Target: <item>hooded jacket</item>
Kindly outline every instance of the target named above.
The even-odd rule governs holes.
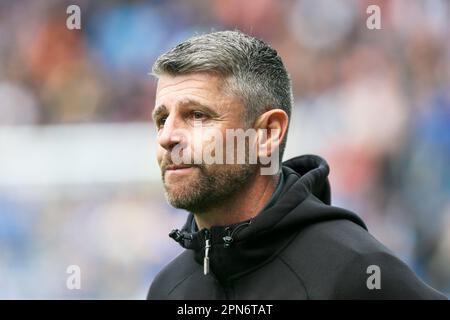
[[[166,266],[155,278],[148,293],[147,299],[445,299],[445,297],[424,283],[401,261],[390,251],[369,234],[363,221],[354,213],[331,205],[330,186],[328,180],[329,167],[322,158],[312,155],[303,155],[282,163],[282,180],[267,206],[252,219],[235,225],[198,230],[193,215],[189,215],[182,230],[175,230],[169,235],[187,249]]]

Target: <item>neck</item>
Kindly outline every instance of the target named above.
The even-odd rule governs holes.
[[[199,230],[206,228],[210,228],[213,226],[225,226],[234,224],[254,218],[264,207],[270,199],[276,187],[279,177],[278,175],[257,175],[252,183],[251,183],[238,192],[228,201],[220,204],[201,213],[194,213],[195,219]]]

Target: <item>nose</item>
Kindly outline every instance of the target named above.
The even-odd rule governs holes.
[[[183,137],[180,133],[180,128],[174,116],[170,115],[166,119],[164,125],[158,133],[157,141],[159,145],[167,151],[171,151],[175,146],[183,141]]]

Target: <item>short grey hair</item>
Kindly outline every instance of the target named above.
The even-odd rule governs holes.
[[[240,98],[246,109],[246,125],[252,125],[261,114],[272,109],[281,109],[285,111],[290,119],[293,100],[291,81],[281,59],[275,50],[263,41],[250,36],[239,31],[220,31],[193,37],[179,44],[158,58],[152,68],[152,74],[157,77],[166,74],[174,76],[182,74],[197,73],[212,73],[223,77],[226,85],[236,97]],[[283,155],[288,132],[281,143],[279,149],[281,161]]]

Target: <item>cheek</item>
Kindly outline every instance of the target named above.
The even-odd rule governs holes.
[[[220,128],[208,128],[203,131],[201,137],[194,137],[194,143],[195,147],[200,146],[203,148],[207,148],[207,150],[213,150],[217,148],[218,147],[223,149],[225,137],[225,131]]]
[[[200,152],[202,149],[207,143],[207,131],[202,128],[197,128],[193,130],[190,133],[189,139],[186,140],[187,144],[185,147],[189,148],[191,151]]]

